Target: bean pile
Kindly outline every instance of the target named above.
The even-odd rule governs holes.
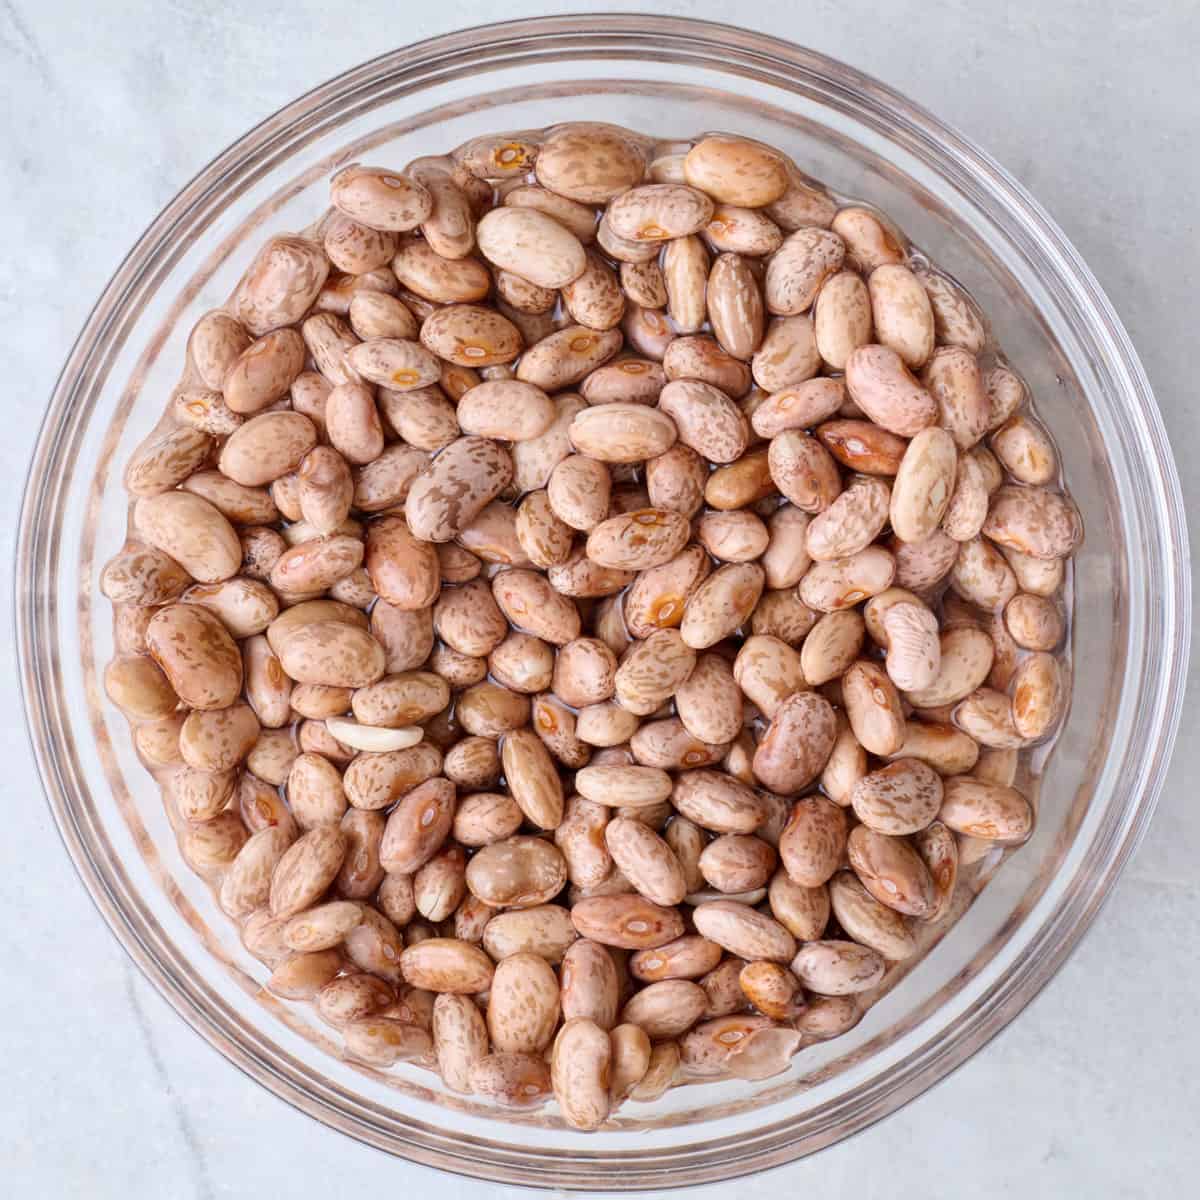
[[[954,914],[959,868],[1030,837],[1035,812],[1016,782],[1024,750],[1051,737],[1066,705],[1064,573],[1083,527],[1061,488],[1056,450],[968,294],[911,248],[881,212],[837,200],[776,149],[729,135],[666,144],[611,125],[578,124],[482,139],[398,171],[352,164],[332,178],[330,211],[304,235],[271,237],[224,308],[204,315],[190,334],[185,372],[161,422],[129,462],[130,537],[102,572],[118,649],[104,679],[161,791],[185,861],[209,881],[277,997],[313,1002],[355,1059],[384,1068],[403,1060],[437,1068],[448,1088],[512,1107],[555,1102],[571,1127],[596,1130],[624,1100],[651,1101],[679,1081],[777,1074],[804,1045],[851,1029],[896,964],[911,959]]]

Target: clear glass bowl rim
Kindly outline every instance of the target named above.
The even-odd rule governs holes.
[[[1188,659],[1191,597],[1186,524],[1178,478],[1153,394],[1125,330],[1091,273],[1049,216],[1000,166],[963,136],[885,85],[835,60],[785,41],[718,23],[637,14],[597,14],[538,18],[493,24],[435,37],[380,56],[321,85],[262,122],[204,168],[156,218],[117,270],[89,317],[57,381],[32,458],[18,530],[14,604],[20,678],[30,738],[52,814],[82,880],[120,944],[182,1017],[236,1066],[305,1113],[372,1145],[425,1164],[486,1178],[546,1186],[667,1187],[731,1177],[791,1160],[860,1129],[899,1107],[956,1068],[1008,1023],[1050,979],[1087,929],[1148,826],[1163,783],[1180,718]],[[402,80],[415,89],[445,72],[468,73],[483,63],[513,65],[545,55],[599,51],[630,58],[688,56],[710,69],[802,81],[826,102],[872,120],[986,202],[1010,236],[1032,247],[1052,272],[1062,296],[1082,312],[1139,456],[1135,497],[1150,587],[1129,587],[1149,644],[1159,652],[1146,675],[1125,778],[1136,784],[1108,807],[1102,852],[1089,886],[1069,893],[1026,946],[1024,955],[938,1045],[907,1061],[884,1081],[849,1094],[817,1118],[770,1125],[732,1147],[719,1137],[687,1152],[606,1153],[601,1139],[590,1153],[559,1156],[539,1170],[528,1151],[499,1143],[475,1144],[466,1155],[452,1133],[415,1127],[403,1137],[373,1121],[368,1107],[348,1105],[304,1071],[260,1056],[185,986],[173,947],[160,941],[119,866],[96,852],[103,844],[76,799],[87,787],[58,739],[70,726],[55,680],[56,589],[39,582],[54,576],[66,482],[55,469],[87,419],[87,397],[110,352],[177,234],[266,157],[376,89]]]

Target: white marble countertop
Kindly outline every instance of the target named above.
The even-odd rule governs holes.
[[[43,401],[87,311],[122,255],[158,210],[205,162],[251,125],[314,83],[397,44],[496,18],[603,6],[444,0],[430,5],[316,0],[0,0],[0,243],[0,340],[7,377],[0,456],[0,562],[11,565],[16,508]],[[1191,503],[1200,501],[1200,424],[1196,417],[1195,324],[1200,261],[1196,198],[1200,191],[1200,101],[1195,82],[1200,6],[1123,0],[894,0],[750,0],[734,8],[711,0],[642,2],[625,8],[741,21],[846,59],[906,92],[974,137],[1031,188],[1082,251],[1128,325],[1157,391]],[[305,1118],[243,1077],[183,1024],[131,966],[95,912],[59,843],[28,753],[19,699],[11,682],[0,703],[6,824],[0,843],[0,935],[6,984],[0,989],[0,1193],[11,1200],[362,1196],[390,1192],[442,1198],[534,1196],[518,1189],[488,1187],[393,1161]],[[1189,707],[1166,794],[1151,832],[1083,946],[1018,1021],[951,1078],[870,1131],[802,1163],[700,1194],[855,1196],[856,1200],[920,1195],[1137,1197],[1193,1194],[1200,1167],[1197,996],[1200,991],[1197,773],[1190,759],[1200,733],[1200,709]],[[11,638],[0,639],[0,673],[15,678]]]

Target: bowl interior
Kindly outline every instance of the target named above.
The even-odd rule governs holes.
[[[396,52],[327,84],[248,135],[183,191],[131,254],[98,307],[61,379],[31,476],[22,532],[21,651],[33,740],[67,845],[118,937],[186,1018],[238,1065],[309,1113],[379,1147],[470,1175],[552,1186],[665,1187],[742,1174],[816,1149],[897,1107],[968,1056],[1037,992],[1083,929],[1147,820],[1172,737],[1187,631],[1185,551],[1172,470],[1147,388],[1118,323],[1062,238],[995,167],[908,103],[836,63],[769,39],[673,19],[568,19],[491,27]],[[105,702],[98,680],[113,650],[109,606],[96,589],[97,571],[122,541],[128,508],[120,468],[159,415],[179,372],[191,324],[230,292],[255,247],[270,234],[305,227],[326,205],[326,177],[341,163],[360,159],[398,165],[484,133],[600,118],[670,139],[719,128],[773,142],[838,191],[874,202],[977,297],[1061,449],[1066,479],[1083,513],[1088,537],[1076,561],[1072,710],[1042,779],[1036,836],[1005,864],[956,925],[847,1036],[803,1051],[790,1073],[765,1082],[677,1088],[652,1105],[624,1105],[610,1130],[591,1138],[562,1127],[552,1108],[532,1115],[505,1113],[447,1091],[432,1074],[402,1067],[383,1073],[345,1062],[315,1015],[261,991],[266,974],[177,852],[156,788],[135,757],[123,718]]]

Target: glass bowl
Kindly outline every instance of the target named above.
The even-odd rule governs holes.
[[[261,124],[202,171],[164,210],[122,264],[82,331],[51,400],[30,473],[19,535],[17,602],[21,676],[32,739],[53,813],[81,876],[123,947],[188,1022],[242,1070],[307,1113],[372,1145],[419,1162],[486,1179],[563,1188],[662,1188],[738,1176],[810,1153],[893,1111],[964,1061],[1021,1010],[1054,973],[1092,920],[1150,819],[1175,736],[1187,663],[1190,600],[1185,527],[1177,479],[1153,396],[1125,332],[1086,266],[1037,204],[985,154],[903,97],[843,65],[785,42],[719,25],[653,16],[575,16],[500,24],[448,35],[388,54],[326,83]],[[326,205],[326,179],[339,163],[363,158],[397,164],[483,133],[600,118],[670,138],[721,128],[775,143],[836,190],[877,203],[978,298],[1056,438],[1088,535],[1075,567],[1074,704],[1042,780],[1040,817],[1033,841],[1008,860],[958,923],[847,1036],[804,1050],[783,1077],[674,1089],[654,1105],[625,1104],[607,1130],[587,1136],[563,1127],[553,1109],[516,1116],[447,1092],[431,1074],[402,1067],[386,1074],[345,1062],[313,1013],[263,993],[264,971],[179,855],[154,784],[136,760],[124,722],[97,684],[112,647],[110,608],[97,589],[98,568],[121,544],[127,509],[120,469],[170,395],[194,319],[226,297],[255,247],[271,233],[305,227]]]

